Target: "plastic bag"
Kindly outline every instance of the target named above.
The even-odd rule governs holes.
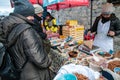
[[[55,80],[57,80],[57,78],[64,74],[71,73],[71,74],[74,73],[78,73],[83,75],[87,77],[88,77],[89,80],[94,80],[99,79],[100,75],[100,73],[98,72],[96,72],[89,68],[85,66],[73,64],[71,63],[72,64],[68,64],[61,67],[56,76],[54,79]]]

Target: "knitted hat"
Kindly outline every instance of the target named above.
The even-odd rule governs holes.
[[[40,13],[44,11],[42,7],[42,6],[39,5],[39,4],[35,4],[33,5],[35,10],[35,14],[36,14]]]
[[[107,3],[103,5],[102,10],[102,14],[112,14],[114,12],[115,8],[114,8],[112,3]]]
[[[34,8],[31,3],[27,0],[14,0],[14,13],[17,13],[26,17],[29,16],[33,16],[35,12],[34,13]]]
[[[50,16],[52,15],[48,12],[47,11],[46,16]]]

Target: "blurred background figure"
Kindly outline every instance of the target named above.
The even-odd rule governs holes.
[[[35,10],[34,18],[34,22],[36,25],[32,27],[37,31],[37,33],[44,39],[46,39],[47,36],[48,35],[43,32],[43,21],[42,17],[43,13],[44,9],[43,11],[42,5],[41,7],[39,4],[35,4],[33,5]]]
[[[46,52],[49,53],[50,52],[51,44],[49,40],[47,38],[47,34],[44,32],[43,31],[44,29],[42,15],[43,17],[43,11],[44,11],[42,7],[42,6],[39,5],[39,4],[35,4],[33,5],[35,10],[34,19],[35,26],[32,27],[37,31],[38,35],[39,34],[43,41],[43,45]]]
[[[46,30],[46,31],[50,31],[56,33],[58,32],[58,27],[56,21],[56,19],[48,12],[47,12],[44,22],[44,26]]]

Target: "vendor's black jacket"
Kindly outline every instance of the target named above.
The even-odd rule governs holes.
[[[12,46],[8,49],[10,53],[10,54],[12,57],[17,68],[23,67],[22,66],[28,58],[28,61],[23,70],[21,74],[21,79],[19,80],[50,80],[48,69],[51,63],[51,61],[48,57],[46,52],[44,51],[43,46],[42,40],[40,36],[38,34],[32,27],[34,24],[26,19],[26,18],[18,14],[13,13],[11,14],[0,22],[0,42],[1,42],[6,46]],[[19,31],[23,31],[24,32],[19,32]],[[14,25],[18,24],[17,25],[17,26]],[[21,30],[24,29],[26,30]],[[27,28],[24,28],[25,27]]]
[[[44,39],[46,39],[47,35],[47,34],[44,33],[42,28],[41,25],[41,19],[42,21],[41,17],[40,17],[35,14],[34,16],[34,20],[35,26],[32,27],[37,31],[37,33]]]
[[[115,32],[115,36],[119,35],[120,33],[120,20],[114,15],[116,14],[111,14],[110,21],[111,21],[110,26],[109,32],[110,31],[114,31]],[[97,30],[98,24],[100,19],[102,19],[102,15],[101,15],[97,17],[93,25],[93,27],[91,27],[90,31],[93,32],[97,32]],[[103,21],[103,23],[107,22],[108,21]]]

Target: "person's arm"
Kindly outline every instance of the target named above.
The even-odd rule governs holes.
[[[52,22],[53,26],[57,26],[56,19],[53,19]]]
[[[98,31],[97,30],[98,23],[100,19],[98,16],[95,20],[93,25],[90,29],[91,33]]]
[[[115,36],[119,35],[120,33],[120,20],[117,18],[115,19],[111,22],[111,26],[109,32],[108,31],[108,36],[114,37]]]
[[[120,20],[118,19],[117,18],[115,25],[116,26],[115,29],[115,36],[119,35],[120,33]]]
[[[45,50],[44,52],[43,43],[40,37],[36,32],[35,30],[34,32],[34,30],[30,28],[31,29],[27,29],[27,30],[23,32],[22,37],[23,38],[21,38],[23,42],[23,46],[24,50],[25,53],[28,58],[29,61],[34,64],[40,68],[46,68],[50,66],[51,62],[51,60],[49,59],[47,54]]]
[[[46,28],[49,26],[47,20],[45,20],[47,19],[43,20],[43,25],[45,30],[48,30]]]
[[[94,36],[96,34],[97,30],[98,23],[100,19],[101,18],[97,17],[94,22],[93,26],[88,30],[87,35],[93,34]]]

